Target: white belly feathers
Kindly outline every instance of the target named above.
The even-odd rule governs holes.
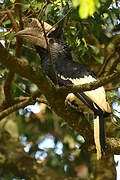
[[[94,90],[84,92],[89,98],[101,108],[104,112],[109,112],[110,114],[111,110],[111,109],[107,101],[106,100],[106,96],[105,91],[103,86],[101,87],[100,87]],[[61,78],[61,79],[65,80],[69,80],[75,85],[80,85],[96,81],[96,79],[90,75],[88,76],[84,76],[84,78],[78,78],[74,79],[70,78],[65,78],[64,76],[60,76]],[[71,96],[69,96],[71,93],[72,99],[74,95],[73,96],[71,92],[67,97],[67,98]]]

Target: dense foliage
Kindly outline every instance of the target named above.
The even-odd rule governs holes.
[[[95,149],[93,146],[93,136],[89,137],[92,144],[84,147],[85,138],[77,131],[77,128],[71,128],[64,119],[56,114],[46,100],[45,94],[38,88],[37,84],[33,83],[29,77],[27,79],[18,72],[18,68],[13,66],[13,71],[9,67],[9,63],[3,63],[0,59],[0,100],[1,106],[0,119],[0,179],[7,180],[15,178],[18,179],[45,179],[50,178],[51,180],[58,179],[71,178],[97,179],[99,175],[100,179],[115,179],[115,164],[113,158],[113,153],[120,154],[119,145],[117,141],[118,147],[114,142],[113,150],[108,147],[108,154],[104,159],[99,162],[96,162]],[[54,26],[62,26],[66,41],[71,49],[74,60],[87,65],[100,77],[107,76],[115,72],[120,72],[120,34],[120,16],[119,14],[120,10],[119,1],[107,0],[84,0],[73,0],[73,8],[71,0],[50,0],[46,1],[42,0],[4,0],[0,2],[0,40],[3,45],[9,54],[18,58],[33,67],[40,67],[40,58],[30,43],[19,38],[16,38],[15,34],[24,27],[24,21],[28,18],[36,18],[45,21]],[[120,122],[119,115],[119,109],[118,105],[120,104],[119,95],[119,87],[120,85],[118,75],[115,79],[111,79],[110,84],[104,83],[108,100],[111,106],[118,107],[108,120],[106,122],[106,133],[108,137],[115,137],[119,138],[120,134],[119,127]],[[92,126],[93,115],[86,107],[82,106],[81,108],[90,125]],[[0,48],[0,54],[2,54],[2,48]],[[4,60],[7,61],[7,53]],[[36,104],[33,106],[26,106],[31,104]]]

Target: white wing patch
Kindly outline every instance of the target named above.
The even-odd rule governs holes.
[[[110,113],[111,111],[111,109],[107,101],[106,100],[106,96],[105,91],[103,86],[101,87],[100,87],[94,90],[84,92],[90,99],[100,107],[103,111],[108,112]],[[80,85],[96,81],[96,79],[90,75],[88,76],[84,76],[84,78],[78,78],[74,79],[70,78],[65,78],[65,77],[61,75],[62,76],[58,75],[62,78],[61,79],[65,80],[69,80],[75,85]]]
[[[99,116],[97,116],[95,120],[94,118],[94,138],[97,152],[97,160],[100,160],[102,155],[101,150],[100,140],[99,135],[100,137],[99,133],[100,134],[99,119]]]

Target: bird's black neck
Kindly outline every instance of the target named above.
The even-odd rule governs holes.
[[[66,64],[70,62],[71,61],[72,61],[71,51],[70,50],[66,44],[62,42],[60,43],[56,43],[56,42],[52,44],[50,44],[50,50],[51,56],[54,64],[55,66],[57,62],[57,65],[62,63],[63,61],[63,64]],[[41,60],[41,65],[44,69],[44,65],[47,64],[45,63],[50,64],[49,58],[49,54],[47,49],[41,48],[40,46],[36,46],[36,49],[40,56]]]
[[[48,57],[48,53],[47,49],[45,49],[39,46],[35,46],[37,52],[40,56],[42,62],[46,60]]]

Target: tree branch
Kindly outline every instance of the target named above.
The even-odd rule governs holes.
[[[10,104],[12,99],[11,90],[11,83],[13,79],[14,75],[15,74],[11,71],[10,71],[7,76],[6,80],[4,84],[4,90],[5,98],[5,102]]]
[[[6,11],[7,14],[9,19],[10,19],[13,26],[16,32],[20,31],[19,30],[18,23],[17,25],[16,21],[12,15],[12,12],[8,10],[9,11]]]
[[[120,58],[119,54],[120,48],[120,35],[115,35],[117,36],[114,36],[113,40],[110,42],[106,48],[104,48],[104,55],[105,59],[104,63],[101,68],[99,72],[99,76],[101,76],[104,72],[104,76],[105,75],[111,74],[109,73],[112,72],[116,67],[119,62],[119,58]],[[115,57],[117,56],[117,58]],[[117,55],[116,54],[117,52]]]
[[[15,104],[9,107],[1,112],[0,113],[0,120],[7,116],[13,112],[16,112],[14,111],[21,109],[19,108],[24,108],[29,105],[34,104],[37,100],[39,103],[43,103],[48,105],[47,101],[43,99],[37,98],[35,99],[31,97],[25,97],[27,98],[23,98],[25,99],[21,101],[20,99],[20,102],[18,102]]]
[[[11,70],[28,79],[37,85],[42,93],[45,95],[51,107],[56,113],[57,114],[67,121],[70,126],[74,129],[78,131],[80,134],[84,136],[84,138],[88,139],[89,142],[93,142],[93,132],[90,125],[86,119],[81,118],[81,115],[82,113],[77,112],[74,110],[69,111],[66,109],[64,101],[65,101],[66,95],[63,91],[60,95],[59,92],[57,92],[55,87],[53,83],[51,81],[46,75],[44,71],[39,67],[34,65],[30,65],[26,62],[20,59],[18,59],[8,53],[7,49],[5,48],[0,44],[0,53],[1,51],[0,61],[5,67]]]
[[[119,155],[120,153],[120,139],[118,138],[112,138],[108,137],[110,138],[106,138],[106,152],[105,150],[106,154],[109,153]],[[86,144],[85,142],[81,148],[81,150],[85,152],[85,151],[89,152],[93,152],[97,151],[95,150],[95,146],[91,145],[93,144],[89,145],[89,148],[88,146],[87,142]]]
[[[54,85],[46,75],[43,70],[39,67],[30,65],[22,60],[18,59],[13,56],[11,56],[5,48],[0,44],[0,53],[1,51],[0,61],[5,67],[11,70],[28,79],[37,85],[42,93],[45,95],[51,107],[56,113],[57,114],[66,120],[70,126],[85,138],[87,143],[87,148],[90,144],[94,144],[93,141],[93,132],[90,125],[86,119],[82,119],[85,118],[80,113],[73,109],[67,110],[64,103],[65,99],[67,93],[71,92],[84,91],[94,89],[111,81],[119,77],[120,76],[120,72],[113,73],[113,74],[103,78],[102,79],[95,82],[89,83],[91,84],[86,84],[79,86],[73,86],[57,88],[56,89]],[[110,149],[114,149],[114,152],[117,151],[119,150],[112,147],[113,140],[112,143],[108,137],[109,141],[107,141],[108,146],[106,147],[108,151],[110,146],[112,148]],[[29,102],[24,101],[24,105],[25,105]]]
[[[99,80],[93,82],[80,85],[72,86],[73,85],[68,85],[65,87],[60,87],[56,89],[60,92],[63,91],[66,93],[68,93],[73,92],[73,93],[77,92],[81,92],[93,90],[100,87],[105,85],[110,82],[118,78],[119,78],[120,74],[120,71],[117,72],[112,74],[99,79]]]

